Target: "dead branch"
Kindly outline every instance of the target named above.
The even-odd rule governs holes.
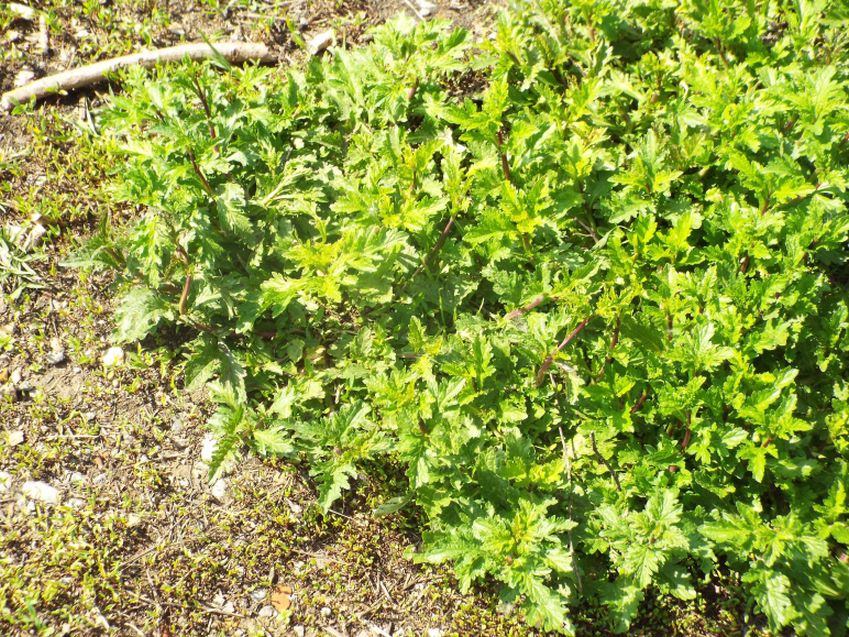
[[[107,75],[120,69],[138,65],[148,68],[160,63],[174,62],[187,58],[194,60],[209,59],[219,54],[233,65],[253,60],[271,64],[275,59],[266,45],[259,43],[233,42],[223,42],[214,44],[202,43],[192,43],[119,57],[59,73],[39,79],[24,86],[4,93],[0,102],[0,111],[8,111],[16,104],[43,97],[59,91],[72,91],[106,81]]]

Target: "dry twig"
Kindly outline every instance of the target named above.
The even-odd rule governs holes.
[[[225,42],[216,44],[200,43],[192,43],[119,57],[59,73],[39,79],[24,86],[4,93],[0,102],[0,111],[8,111],[16,104],[26,102],[32,99],[38,99],[55,92],[76,90],[105,81],[108,75],[120,69],[135,66],[151,67],[159,63],[179,61],[185,58],[196,60],[211,58],[219,54],[229,62],[235,64],[253,60],[271,64],[275,59],[267,46],[261,43]]]

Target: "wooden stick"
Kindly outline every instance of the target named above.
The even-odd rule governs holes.
[[[201,43],[192,43],[119,57],[63,72],[42,78],[19,88],[4,93],[0,102],[0,111],[8,111],[16,104],[39,98],[58,91],[72,91],[105,81],[107,75],[120,69],[136,65],[151,67],[159,63],[179,61],[185,58],[196,60],[211,58],[220,53],[229,63],[237,64],[252,60],[257,60],[264,63],[271,63],[276,60],[266,45],[259,43],[233,42],[224,42],[215,44]]]

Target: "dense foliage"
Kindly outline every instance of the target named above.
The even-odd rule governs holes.
[[[243,447],[304,461],[315,476],[325,510],[378,463],[402,468],[409,483],[381,512],[416,506],[428,523],[416,560],[453,561],[462,587],[485,577],[501,581],[505,600],[521,603],[530,621],[570,633],[569,607],[586,600],[607,605],[615,628],[625,631],[648,589],[690,600],[698,582],[720,569],[739,573],[753,605],[775,630],[787,625],[805,634],[846,634],[849,581],[849,262],[849,49],[844,2],[672,0],[539,1],[502,15],[491,38],[477,45],[444,24],[400,22],[376,30],[365,48],[334,51],[299,70],[184,66],[175,74],[135,72],[105,118],[127,151],[116,195],[140,206],[138,218],[115,240],[107,229],[92,245],[92,256],[125,272],[117,337],[132,342],[174,324],[187,336],[186,385],[209,387],[219,409],[210,424],[219,436],[214,470]]]

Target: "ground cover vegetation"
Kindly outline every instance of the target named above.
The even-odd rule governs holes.
[[[503,13],[492,38],[478,43],[443,23],[403,20],[375,29],[370,43],[286,70],[189,63],[177,71],[131,72],[99,124],[121,142],[125,156],[112,196],[139,206],[138,220],[113,228],[108,219],[79,260],[111,267],[123,274],[116,337],[125,343],[175,334],[184,341],[186,388],[208,387],[218,407],[209,424],[218,436],[213,475],[245,448],[302,463],[314,475],[324,511],[373,472],[400,476],[378,513],[419,514],[425,532],[412,560],[453,563],[461,588],[480,580],[500,581],[503,601],[520,605],[530,623],[570,633],[570,608],[583,602],[606,606],[614,630],[627,630],[646,594],[693,599],[698,585],[718,572],[737,574],[752,608],[765,615],[772,630],[841,635],[847,630],[849,441],[847,262],[849,150],[848,11],[844,3],[618,1],[568,3],[540,0]]]

